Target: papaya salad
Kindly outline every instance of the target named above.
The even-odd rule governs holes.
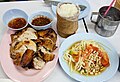
[[[92,76],[101,74],[105,69],[106,71],[106,68],[110,66],[109,58],[107,53],[103,47],[97,42],[93,40],[83,40],[79,41],[75,43],[69,48],[65,51],[63,56],[64,60],[68,63],[69,66],[71,71],[74,71],[80,74],[87,76]]]

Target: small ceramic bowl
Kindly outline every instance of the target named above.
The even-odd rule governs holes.
[[[24,28],[28,25],[28,16],[23,10],[19,9],[11,9],[7,11],[3,14],[3,22],[5,25],[6,26],[10,29],[13,30],[20,30]],[[27,22],[24,24],[25,25],[19,28],[12,28],[8,26],[10,25],[8,25],[11,20],[16,19],[18,18],[22,18]],[[18,19],[18,21],[19,21],[19,20]]]
[[[39,11],[41,12],[32,13],[34,14],[30,15],[28,21],[29,23],[34,29],[39,30],[43,30],[48,28],[52,26],[53,21],[53,17],[49,12],[43,11]],[[36,25],[32,23],[34,19],[41,17],[42,17],[42,16],[48,19],[50,19],[50,22],[48,24],[42,25]],[[36,20],[36,23],[41,22],[40,21],[40,20],[37,22]],[[45,19],[44,21],[41,19],[42,22],[45,22]]]

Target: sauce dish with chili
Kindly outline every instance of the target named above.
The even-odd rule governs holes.
[[[39,30],[46,29],[50,27],[51,27],[53,21],[53,17],[49,12],[41,11],[39,12],[33,13],[33,14],[29,16],[29,20],[28,21],[29,23],[34,29]]]
[[[5,25],[6,26],[10,29],[13,30],[20,30],[24,28],[28,25],[28,16],[23,10],[19,9],[11,9],[7,11],[3,14],[3,22]]]

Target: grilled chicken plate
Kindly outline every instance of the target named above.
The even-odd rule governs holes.
[[[45,63],[46,63],[53,60],[55,56],[52,52],[57,48],[56,43],[57,39],[57,35],[53,29],[51,28],[49,28],[45,30],[37,31],[32,28],[28,27],[20,31],[18,31],[13,34],[11,34],[11,38],[10,51],[10,55],[13,60],[13,63],[18,66],[20,66],[24,68],[28,67],[32,67],[36,69],[42,69],[44,67]]]

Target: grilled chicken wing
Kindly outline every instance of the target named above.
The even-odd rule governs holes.
[[[27,66],[32,60],[34,55],[34,51],[29,49],[28,48],[22,57],[22,59],[20,65],[23,67]]]

